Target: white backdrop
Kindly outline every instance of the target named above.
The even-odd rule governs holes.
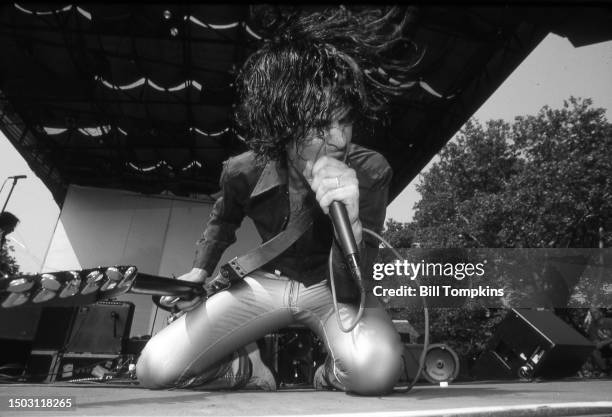
[[[193,200],[166,196],[150,196],[126,191],[70,186],[59,219],[44,260],[43,272],[115,265],[135,265],[141,272],[168,277],[185,273],[191,269],[195,251],[195,245],[208,219],[214,201]],[[136,306],[131,332],[132,336],[154,333],[165,326],[166,313],[162,310],[157,311],[149,295],[123,295],[119,299],[133,302]],[[250,219],[246,219],[237,233],[237,242],[227,250],[219,264],[260,244],[260,239]]]

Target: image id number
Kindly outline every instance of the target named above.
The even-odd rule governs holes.
[[[15,398],[8,398],[8,403],[6,404],[9,409],[26,409],[30,410],[55,409],[67,409],[72,408],[76,405],[72,397],[17,397]]]

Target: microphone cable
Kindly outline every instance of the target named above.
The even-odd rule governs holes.
[[[360,303],[357,315],[349,327],[344,327],[340,314],[336,297],[336,292],[333,268],[332,249],[330,252],[328,262],[330,281],[334,308],[337,321],[340,328],[343,332],[348,333],[354,329],[361,319],[365,310],[365,304],[366,294],[362,279],[360,268],[351,268],[355,280],[359,288],[360,296]],[[419,364],[417,372],[412,381],[405,387],[395,388],[393,392],[400,393],[405,393],[411,390],[420,377],[424,368],[427,351],[429,343],[429,313],[425,296],[421,296],[423,305],[424,323],[424,339],[423,348],[419,360]],[[369,234],[385,245],[394,255],[398,259],[402,258],[398,251],[386,240],[381,236],[375,232],[364,227],[363,231]],[[406,360],[403,354],[402,358],[406,375],[408,370]],[[416,284],[419,284],[418,280],[415,276]]]

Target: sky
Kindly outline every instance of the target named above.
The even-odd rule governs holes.
[[[576,48],[566,39],[555,35],[549,35],[504,82],[473,116],[480,120],[501,119],[511,122],[517,115],[536,114],[544,104],[556,109],[562,107],[563,100],[573,96],[593,99],[595,106],[607,109],[607,119],[611,120],[612,98],[612,41]],[[39,272],[59,216],[60,210],[41,180],[32,172],[25,161],[0,131],[0,183],[10,176],[26,174],[27,178],[18,181],[6,209],[19,217],[21,221],[15,232],[8,236],[15,249],[13,253],[22,271],[32,273]],[[414,214],[413,206],[420,199],[414,185],[420,180],[418,175],[396,199],[392,201],[387,210],[387,217],[403,222],[411,221]],[[0,204],[4,205],[13,180],[8,180],[0,194]],[[432,162],[421,171],[426,171]]]

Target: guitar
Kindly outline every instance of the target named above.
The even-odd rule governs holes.
[[[71,306],[89,304],[106,299],[113,298],[125,293],[147,294],[158,297],[165,296],[173,296],[188,300],[198,296],[209,297],[218,292],[229,287],[232,280],[220,274],[214,279],[204,285],[137,272],[136,266],[125,266],[98,267],[75,271],[63,271],[29,275],[22,275],[0,279],[0,308],[11,308],[28,305],[63,306]]]

